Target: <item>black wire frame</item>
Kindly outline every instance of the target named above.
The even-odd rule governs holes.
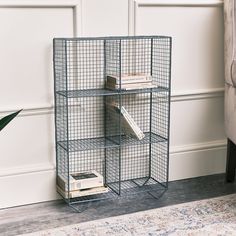
[[[130,36],[126,37],[73,38],[54,38],[53,43],[55,114],[56,165],[56,175],[67,178],[67,193],[69,197],[70,190],[70,174],[75,172],[96,170],[104,176],[104,184],[110,188],[109,193],[76,198],[63,197],[69,205],[86,202],[145,191],[152,193],[168,188],[169,168],[169,138],[170,116],[170,94],[172,38],[164,36]],[[156,86],[152,88],[148,88],[129,90],[121,90],[121,84],[119,90],[110,90],[106,88],[106,76],[112,73],[121,78],[122,74],[130,73],[130,69],[135,73],[145,72],[151,75]],[[109,106],[113,101],[126,108],[144,132],[145,138],[140,140],[124,133],[123,128],[121,111],[119,111],[118,119],[113,120],[114,115]],[[147,104],[142,105],[143,99]]]

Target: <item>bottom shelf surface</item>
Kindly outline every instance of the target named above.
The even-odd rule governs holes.
[[[133,194],[137,194],[143,192],[150,192],[150,194],[154,197],[162,196],[161,195],[167,188],[166,182],[165,184],[163,184],[158,182],[152,178],[147,177],[143,177],[143,178],[121,181],[120,184],[120,191],[118,192],[115,190],[119,184],[119,182],[110,183],[107,185],[109,189],[110,190],[106,193],[97,194],[86,196],[74,198],[66,199],[64,200],[70,204],[74,204],[83,203],[94,201],[109,199],[113,198],[117,198],[120,196],[125,197],[130,196]]]

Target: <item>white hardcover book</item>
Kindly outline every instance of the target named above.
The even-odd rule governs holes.
[[[64,176],[57,176],[57,185],[61,187],[60,188],[64,190],[65,191],[69,190],[68,189],[68,181],[66,177]],[[69,177],[69,189],[72,191],[77,190],[76,183],[73,182],[73,178]]]
[[[108,75],[107,78],[107,83],[110,83],[119,85],[121,81],[121,84],[139,83],[152,82],[152,78],[151,75],[144,74],[140,74],[138,75],[125,75],[121,76],[121,79],[117,76]]]
[[[156,86],[151,82],[141,82],[137,83],[133,83],[121,84],[122,85],[109,83],[106,84],[106,88],[116,90],[121,88],[123,90],[127,90],[142,89],[149,88],[153,88]]]
[[[121,111],[122,115],[126,118],[125,119],[129,125],[125,127],[130,131],[132,135],[134,133],[136,137],[140,140],[142,140],[145,136],[145,135],[134,120],[127,111],[124,107],[124,106],[121,107]],[[126,126],[126,123],[125,124]],[[131,127],[131,130],[130,129]]]
[[[137,128],[132,122],[131,125],[127,125],[127,123],[125,123],[123,125],[125,131],[127,131],[125,132],[130,134],[132,135],[134,131],[136,137],[140,140],[142,140],[145,136],[145,134],[141,131],[139,127]],[[131,131],[130,126],[132,126],[132,130]]]
[[[94,170],[92,171],[87,172],[83,172],[71,173],[69,176],[69,183],[70,185],[69,190],[72,191],[85,189],[97,187],[100,187],[104,185],[103,176]],[[68,191],[68,179],[64,176],[58,176],[57,178],[57,182],[61,189],[65,191]]]
[[[128,83],[145,82],[152,81],[152,78],[150,74],[142,73],[131,73],[129,74],[122,74],[121,77],[120,77],[116,75],[107,75],[107,79],[116,84],[119,84],[121,79],[121,83]]]
[[[147,83],[143,84],[145,83],[141,84],[141,83],[134,86],[127,86],[123,88],[122,86],[121,89],[123,90],[127,90],[142,89],[149,89],[157,87],[152,83]]]
[[[57,187],[57,191],[65,198],[73,198],[87,196],[97,194],[106,193],[110,190],[108,188],[103,186],[104,187],[89,188],[91,189],[80,190],[72,191],[68,192],[63,190],[58,186]]]
[[[125,132],[141,140],[146,136],[137,124],[124,107],[125,106],[121,106],[121,109],[119,109],[119,105],[117,104],[110,104],[115,107],[114,108],[118,109],[118,111],[120,111],[122,115],[121,117],[121,121]]]

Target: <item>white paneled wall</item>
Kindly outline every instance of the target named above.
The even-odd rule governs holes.
[[[158,34],[169,35],[173,37],[172,70],[172,92],[171,115],[170,179],[171,180],[224,172],[225,170],[226,144],[224,131],[223,108],[224,75],[223,44],[223,2],[210,0],[196,1],[161,0],[147,1],[133,1],[134,14],[131,17],[133,31],[136,35],[143,34]]]
[[[57,198],[54,185],[55,181],[54,125],[53,120],[53,96],[52,41],[53,37],[60,37],[65,36],[72,37],[78,32],[81,22],[78,9],[80,1],[34,1],[0,1],[0,26],[1,30],[0,43],[0,78],[1,82],[0,91],[1,96],[0,103],[0,117],[14,110],[23,108],[24,110],[0,135],[0,208],[54,199]]]
[[[225,168],[226,142],[223,123],[223,18],[223,3],[218,0],[154,0],[150,1],[118,0],[12,0],[5,1],[0,0],[0,83],[0,117],[5,115],[14,110],[24,108],[23,112],[0,134],[0,208],[56,199],[55,184],[54,120],[53,111],[53,92],[52,37],[93,36],[157,34],[173,36],[172,90],[171,119],[170,180],[179,179],[224,172]]]

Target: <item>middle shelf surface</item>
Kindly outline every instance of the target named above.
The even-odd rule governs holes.
[[[145,144],[152,143],[163,142],[167,141],[167,139],[157,134],[148,132],[144,132],[145,136],[142,140],[138,140],[138,139],[133,137],[124,135],[119,136],[113,136],[105,138],[105,137],[92,138],[80,139],[64,141],[58,141],[57,144],[67,151],[72,152],[90,150],[94,149],[109,148],[117,147],[121,146],[134,145]]]
[[[153,88],[134,89],[130,90],[118,90],[100,89],[87,89],[79,90],[57,91],[56,93],[67,98],[88,97],[93,96],[104,96],[109,95],[128,94],[144,93],[157,92],[167,92],[169,91],[168,88],[162,87],[155,87]]]

